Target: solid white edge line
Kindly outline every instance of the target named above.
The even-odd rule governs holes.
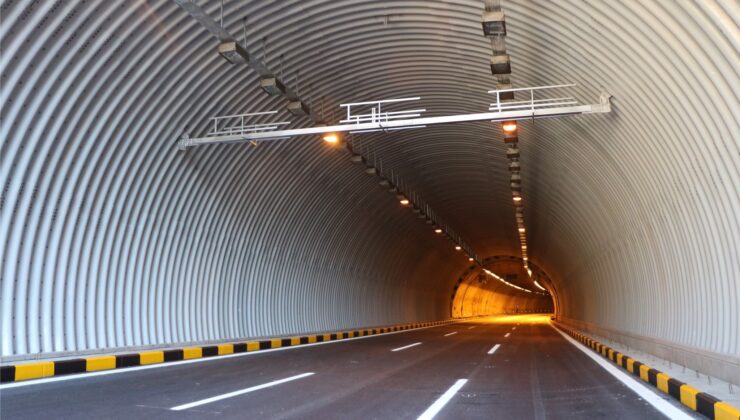
[[[422,342],[417,342],[415,343],[401,347],[394,349],[391,350],[391,352],[395,352],[404,350],[422,344]]]
[[[486,353],[489,354],[489,355],[495,353],[496,351],[500,346],[500,344],[496,344]]]
[[[412,329],[350,338],[346,338],[341,340],[329,341],[270,349],[225,355],[172,362],[132,367],[114,369],[102,371],[76,374],[53,377],[9,383],[0,385],[0,390],[19,387],[45,384],[47,383],[89,378],[93,377],[118,374],[124,374],[144,370],[163,368],[195,363],[211,362],[233,358],[251,356],[273,352],[299,349],[308,347],[333,344],[355,340],[374,338],[382,336],[404,333],[443,326],[444,325],[435,325],[433,326],[423,327]]]
[[[452,398],[465,384],[469,380],[465,379],[458,379],[452,386],[429,407],[416,419],[419,420],[431,420]]]
[[[450,336],[458,333],[456,332],[458,331],[455,331],[444,335],[445,337]]]
[[[588,348],[575,340],[553,325],[549,324],[569,342],[584,353],[612,375],[619,380],[636,393],[643,399],[649,403],[659,411],[670,419],[685,419],[690,420],[692,417],[662,398],[654,392],[615,366],[605,359],[593,352]]]
[[[507,333],[503,336],[506,338],[508,338],[509,337],[511,333]]]
[[[170,408],[173,411],[180,411],[185,410],[202,405],[237,396],[263,389],[309,376],[313,375],[313,372],[309,372],[278,380],[232,392],[204,399]]]

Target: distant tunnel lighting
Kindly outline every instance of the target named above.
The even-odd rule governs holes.
[[[333,133],[330,133],[323,136],[323,140],[327,142],[328,143],[334,144],[338,143],[339,139],[339,137],[338,135]]]
[[[544,291],[545,291],[547,290],[543,287],[535,280],[534,282],[535,286]]]
[[[516,202],[521,202],[522,198],[521,196],[516,196],[512,198],[514,199],[513,200]]]
[[[518,286],[509,282],[508,282],[499,276],[492,272],[486,269],[483,269],[484,272],[490,276],[511,287],[521,290],[525,292],[532,293],[532,291]]]
[[[401,205],[405,206],[409,205],[410,201],[409,200],[404,198],[405,199],[401,199],[400,202]]]
[[[518,228],[518,231],[523,233],[524,231],[525,233],[525,228]]]
[[[438,228],[433,231],[437,234],[442,234],[443,232],[444,231],[440,228]]]
[[[516,131],[517,127],[517,123],[514,121],[507,121],[502,123],[502,129],[506,132],[510,133]]]
[[[527,245],[522,245],[521,249],[522,248],[524,250],[528,249],[527,248]]]
[[[469,256],[468,261],[472,262],[473,260],[474,262],[474,258],[470,257]]]
[[[459,246],[455,246],[455,250],[460,251],[462,248]]]

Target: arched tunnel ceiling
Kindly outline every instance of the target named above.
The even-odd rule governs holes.
[[[92,2],[59,1],[33,2],[4,0],[2,11],[2,310],[2,355],[75,351],[272,334],[447,317],[453,283],[468,262],[416,218],[344,156],[313,139],[294,139],[272,144],[211,146],[178,152],[175,141],[182,133],[205,134],[208,117],[283,108],[286,103],[263,94],[252,69],[227,64],[216,52],[217,40],[171,0]],[[578,82],[572,94],[582,102],[595,102],[602,90],[614,95],[611,114],[522,122],[520,137],[523,191],[531,259],[548,273],[557,287],[563,316],[690,347],[736,355],[740,353],[738,231],[738,54],[737,3],[730,1],[687,2],[506,0],[507,40],[515,87]],[[430,116],[485,110],[493,83],[488,66],[491,50],[480,28],[481,1],[224,1],[224,27],[241,38],[243,17],[248,17],[247,50],[262,54],[271,69],[284,68],[284,76],[317,106],[321,100],[329,120],[336,121],[338,103],[419,95]],[[483,257],[518,253],[503,140],[494,125],[481,123],[369,136],[355,141],[359,148],[395,172]],[[220,1],[198,1],[216,20]]]

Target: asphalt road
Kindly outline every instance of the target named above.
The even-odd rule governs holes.
[[[518,316],[455,324],[405,332],[228,358],[216,358],[201,362],[25,386],[0,390],[0,417],[4,419],[257,418],[345,419],[376,419],[415,418],[439,405],[435,419],[662,419],[660,413],[559,335],[542,317]],[[250,392],[208,402],[202,401],[246,389]],[[287,378],[294,379],[263,388],[258,386]],[[446,403],[436,401],[449,397]],[[450,390],[457,382],[459,389]],[[397,351],[392,350],[419,343]],[[495,352],[488,354],[497,343]]]

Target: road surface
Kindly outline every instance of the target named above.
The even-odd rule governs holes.
[[[549,325],[547,316],[522,315],[492,318],[404,332],[281,350],[207,359],[194,363],[168,364],[159,368],[139,370],[0,389],[0,415],[2,419],[205,418],[386,419],[404,418],[469,419],[658,419],[663,415],[566,340]]]

